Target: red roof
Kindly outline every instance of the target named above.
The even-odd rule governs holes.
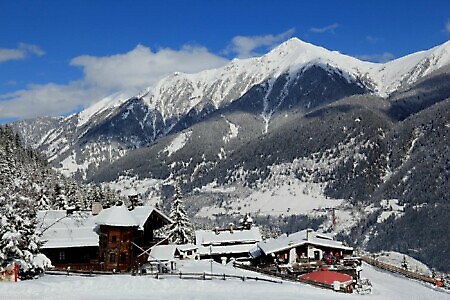
[[[343,283],[351,282],[353,278],[349,275],[346,274],[333,271],[325,270],[318,270],[320,271],[315,271],[310,273],[304,274],[299,276],[300,279],[304,279],[318,282],[332,285],[334,281],[337,281]]]

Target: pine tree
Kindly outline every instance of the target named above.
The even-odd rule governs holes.
[[[55,187],[55,200],[54,207],[59,210],[63,210],[67,208],[68,204],[67,201],[67,197],[65,193],[65,191],[62,185],[58,183],[57,184]]]
[[[36,210],[31,200],[22,196],[17,195],[10,200],[4,197],[0,197],[0,266],[4,267],[12,263],[16,263],[19,268],[19,278],[26,279],[32,278],[43,272],[44,268],[50,265],[50,261],[44,255],[39,253],[40,249],[42,245],[36,232],[37,219],[36,218]]]
[[[171,204],[171,210],[169,216],[172,219],[173,223],[169,225],[168,237],[170,242],[177,244],[182,244],[189,243],[192,238],[192,225],[187,217],[182,199],[182,194],[180,189],[178,185],[175,188],[175,194]]]
[[[50,209],[49,200],[45,193],[45,191],[41,190],[41,193],[38,200],[37,205],[38,209],[42,210],[46,210]]]

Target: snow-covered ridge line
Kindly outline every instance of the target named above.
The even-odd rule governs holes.
[[[415,53],[384,63],[376,63],[361,61],[356,58],[307,43],[296,38],[292,38],[262,56],[245,59],[234,59],[224,67],[203,71],[193,74],[177,72],[162,79],[154,86],[147,88],[145,93],[133,94],[128,91],[120,92],[105,98],[79,114],[78,127],[86,124],[90,118],[109,108],[115,107],[120,105],[133,96],[141,98],[152,108],[161,112],[165,119],[184,114],[201,102],[207,100],[211,101],[216,108],[227,104],[240,97],[255,85],[280,76],[286,73],[292,75],[302,69],[314,65],[341,70],[348,81],[361,81],[376,94],[385,97],[405,83],[412,83],[438,69],[450,63],[450,41],[428,50]]]

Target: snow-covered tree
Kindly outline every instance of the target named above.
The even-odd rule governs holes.
[[[55,187],[55,205],[54,203],[55,208],[59,210],[63,210],[67,208],[68,207],[68,203],[66,194],[64,189],[62,185],[58,183]]]
[[[182,199],[182,195],[180,187],[176,184],[175,190],[175,194],[171,204],[171,208],[169,216],[172,219],[173,223],[169,225],[168,236],[170,243],[181,244],[189,243],[192,239],[193,232],[192,225],[187,217]]]
[[[48,198],[45,193],[45,191],[41,191],[41,193],[37,202],[37,205],[38,209],[42,210],[46,210],[50,209],[50,202]]]
[[[249,214],[245,214],[244,217],[239,220],[241,226],[245,229],[249,229],[251,228],[253,223],[253,219],[251,218]]]
[[[22,196],[17,195],[10,199],[4,197],[0,197],[0,265],[3,267],[15,262],[19,268],[19,278],[24,279],[33,278],[44,271],[45,267],[50,266],[50,262],[44,255],[39,253],[40,248],[42,244],[36,232],[36,226],[37,222],[34,201]]]

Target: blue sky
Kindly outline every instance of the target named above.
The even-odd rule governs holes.
[[[46,115],[65,115],[87,106],[109,94],[124,89],[138,90],[151,85],[173,71],[194,72],[209,68],[221,66],[234,57],[246,57],[265,53],[272,47],[291,37],[297,37],[305,41],[370,61],[384,61],[436,46],[450,40],[450,0],[420,1],[298,1],[267,0],[209,1],[178,0],[152,1],[51,0],[46,1],[0,0],[0,122]]]

